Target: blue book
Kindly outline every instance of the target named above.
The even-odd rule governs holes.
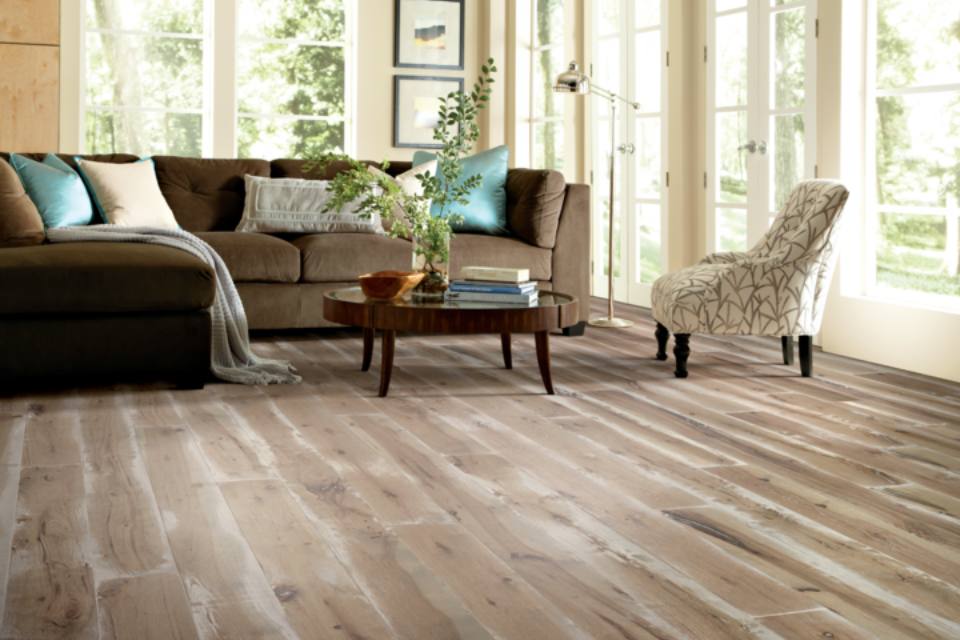
[[[494,304],[532,306],[538,303],[538,293],[535,291],[523,294],[511,293],[512,294],[496,293],[465,292],[448,289],[445,293],[445,300],[448,302],[463,302],[479,304],[481,303]]]
[[[535,290],[537,286],[536,282],[530,282],[518,284],[491,283],[479,282],[453,281],[450,285],[450,290],[462,292],[487,293],[510,294],[527,294]]]

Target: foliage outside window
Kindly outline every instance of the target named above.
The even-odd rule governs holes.
[[[241,157],[300,157],[334,151],[342,152],[345,147],[346,16],[343,0],[239,0],[238,79],[238,152]]]
[[[533,11],[532,84],[532,95],[530,120],[531,144],[531,167],[563,170],[565,162],[564,155],[564,125],[565,111],[568,100],[553,91],[554,80],[559,73],[565,69],[568,61],[565,56],[565,0],[534,0],[532,7]]]
[[[232,120],[237,155],[244,157],[303,157],[309,154],[344,151],[347,122],[347,0],[232,0],[237,19],[236,46],[229,69],[215,67],[214,49],[232,43],[233,37],[219,39],[207,23],[218,24],[218,4],[210,0],[85,0],[84,150],[89,153],[127,152],[142,155],[165,154],[191,156],[212,155],[212,121]],[[216,74],[235,74],[237,113],[213,113],[210,82]]]
[[[872,142],[875,167],[869,212],[873,218],[874,290],[895,297],[933,296],[952,305],[960,300],[960,244],[957,221],[960,216],[960,5],[954,0],[870,0],[874,59],[867,62],[872,67]]]
[[[164,154],[199,156],[202,152],[204,106],[203,79],[203,58],[206,45],[203,17],[203,0],[165,0],[161,1],[131,0],[87,0],[85,7],[85,47],[86,53],[84,142],[86,151],[92,153],[126,152],[141,155]]]

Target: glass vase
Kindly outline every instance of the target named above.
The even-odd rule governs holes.
[[[414,300],[427,301],[442,301],[449,284],[450,233],[435,230],[431,232],[413,236],[413,269],[424,273],[425,277],[413,291],[412,295]]]

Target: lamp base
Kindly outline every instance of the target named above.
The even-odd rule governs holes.
[[[604,328],[626,328],[634,326],[634,322],[629,320],[613,317],[600,317],[598,318],[593,318],[589,320],[588,324],[592,326]]]

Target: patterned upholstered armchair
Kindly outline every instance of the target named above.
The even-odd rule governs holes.
[[[666,347],[671,331],[675,336],[676,377],[686,378],[690,333],[734,335],[781,336],[784,364],[793,363],[793,336],[799,336],[801,373],[808,378],[812,372],[812,337],[819,330],[834,263],[832,238],[835,227],[848,195],[847,189],[836,181],[810,180],[799,183],[761,241],[749,251],[711,254],[698,264],[661,277],[654,283],[652,294],[653,317],[657,322],[658,360],[667,360]]]

